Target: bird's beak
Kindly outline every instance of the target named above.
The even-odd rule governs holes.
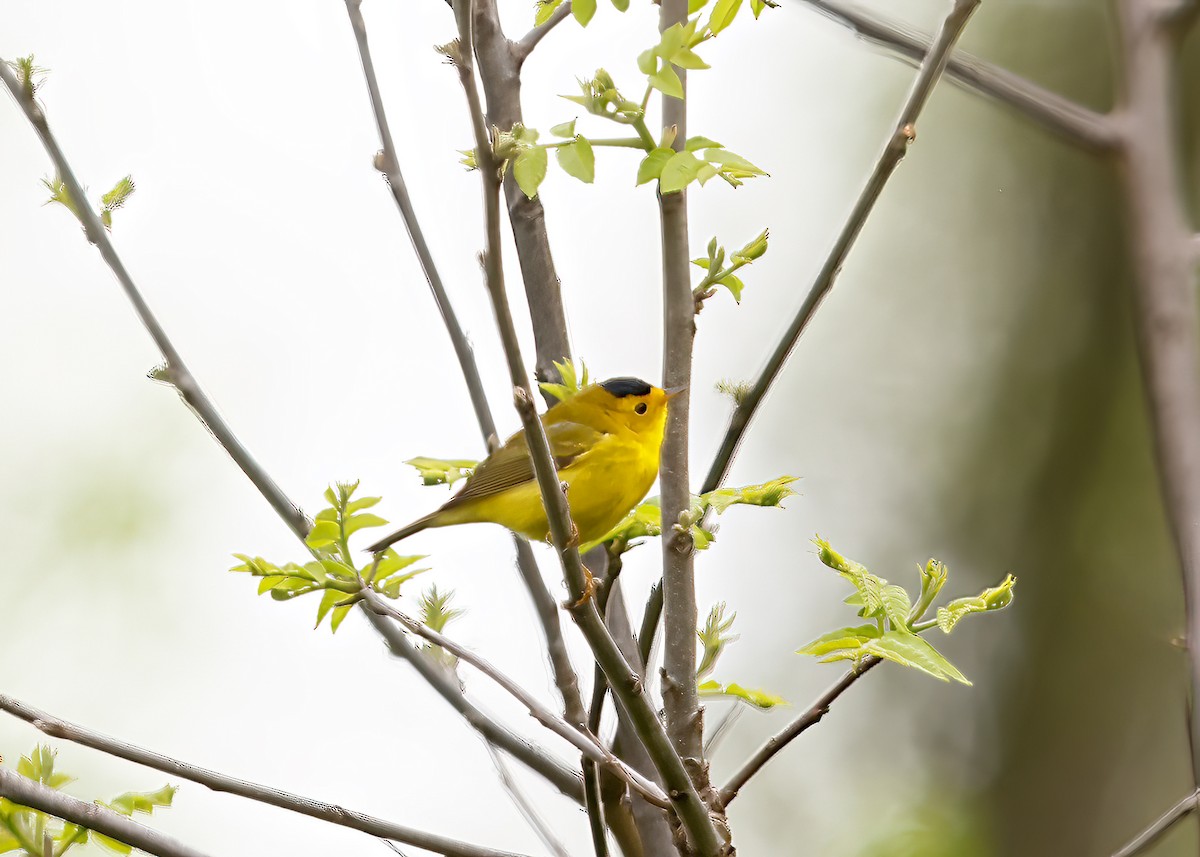
[[[680,386],[676,387],[663,389],[669,401],[681,393],[687,390],[687,386]]]

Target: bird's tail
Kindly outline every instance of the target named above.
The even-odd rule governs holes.
[[[437,513],[434,512],[416,520],[394,532],[368,547],[367,550],[372,553],[379,553],[395,543],[433,525]]]

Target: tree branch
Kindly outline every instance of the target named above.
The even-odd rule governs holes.
[[[48,736],[72,742],[203,785],[214,791],[232,794],[383,838],[412,845],[452,857],[513,857],[512,853],[473,845],[400,825],[336,805],[322,802],[271,787],[235,778],[114,739],[48,714],[6,695],[0,694],[0,709],[30,724]],[[145,845],[87,822],[75,822],[148,850]],[[76,820],[53,810],[48,810],[61,817]],[[21,804],[27,801],[12,798]]]
[[[1200,786],[1200,705],[1194,704],[1200,689],[1200,433],[1200,347],[1193,248],[1195,229],[1188,224],[1179,146],[1176,61],[1177,41],[1168,17],[1181,3],[1122,0],[1117,4],[1121,55],[1122,97],[1117,113],[1122,131],[1120,153],[1121,175],[1131,229],[1138,349],[1149,406],[1156,458],[1166,512],[1182,574],[1191,687],[1190,733],[1194,784]]]
[[[400,168],[383,103],[370,52],[365,23],[361,10],[361,0],[345,0],[346,9],[353,29],[382,149],[375,165],[384,175],[454,348],[485,443],[489,450],[496,441],[497,433],[474,356],[473,349],[458,320],[433,259],[414,209]]]
[[[451,340],[465,381],[485,445],[490,451],[497,442],[497,432],[485,394],[472,347],[461,327],[432,258],[400,169],[372,60],[360,0],[346,0],[347,11],[354,31],[365,79],[382,147],[382,158],[380,164]],[[518,570],[533,602],[547,642],[547,650],[555,683],[561,695],[568,721],[582,726],[585,717],[576,674],[567,652],[556,604],[545,584],[529,546],[514,536]]]
[[[458,69],[469,107],[475,135],[477,161],[484,188],[488,246],[484,258],[486,279],[508,365],[516,407],[522,423],[549,524],[550,533],[573,599],[572,614],[606,675],[617,699],[624,705],[663,779],[674,806],[696,850],[704,857],[718,854],[720,847],[715,830],[679,756],[674,751],[655,712],[646,699],[641,682],[622,655],[600,617],[594,600],[588,597],[588,577],[572,539],[572,523],[542,423],[538,418],[504,286],[501,252],[499,198],[501,179],[489,139],[474,74],[473,53],[473,16],[471,0],[455,0],[455,10],[459,28]]]
[[[175,388],[185,402],[301,541],[307,536],[311,523],[305,514],[297,507],[240,442],[193,375],[133,281],[116,251],[106,230],[88,202],[85,191],[75,175],[50,129],[44,113],[31,94],[24,91],[8,63],[0,57],[0,78],[26,116],[41,141],[70,195],[89,242],[96,246],[102,257],[117,279],[138,316],[166,362],[165,377]]]
[[[560,285],[545,226],[545,215],[540,196],[530,200],[519,187],[509,170],[503,182],[510,224],[514,237],[534,333],[536,357],[535,374],[539,381],[560,381],[553,363],[572,357]],[[523,121],[521,102],[520,60],[513,45],[503,33],[495,0],[478,0],[474,5],[474,52],[477,56],[486,105],[487,125],[506,130]]]
[[[957,50],[951,56],[946,68],[946,77],[966,89],[991,98],[1013,109],[1028,119],[1077,146],[1098,153],[1112,150],[1117,142],[1117,130],[1111,118],[1037,85],[1005,69]],[[912,61],[920,62],[929,49],[931,41],[928,36],[873,12],[839,0],[800,0],[831,20],[850,29],[865,40],[882,46]]]
[[[579,803],[583,798],[582,785],[579,774],[568,769],[543,749],[534,745],[491,718],[467,699],[455,678],[411,644],[403,632],[385,618],[368,609],[364,609],[365,615],[384,640],[392,654],[409,662],[433,688],[441,696],[487,741],[501,749],[544,777],[564,794]]]
[[[486,748],[493,762],[502,785],[524,819],[553,857],[570,857],[569,853],[540,814],[537,807],[523,792],[513,777],[503,755],[493,745],[487,744]]]
[[[979,4],[979,0],[954,0],[951,11],[942,23],[932,47],[921,66],[869,178],[813,282],[803,304],[744,399],[734,410],[719,450],[708,472],[701,493],[714,490],[723,482],[748,425],[812,317],[831,288],[848,254],[891,175],[916,137],[916,123],[924,106],[945,68],[951,51],[967,21]]]
[[[542,24],[533,28],[522,38],[513,45],[513,52],[518,68],[522,65],[539,42],[556,26],[572,14],[572,3],[568,0],[553,12],[549,18]]]
[[[1187,795],[1152,823],[1122,848],[1113,853],[1112,857],[1134,857],[1146,850],[1155,843],[1177,823],[1197,810],[1200,799],[1200,790]]]
[[[204,853],[169,836],[142,825],[123,815],[105,807],[77,799],[5,768],[0,768],[0,797],[9,799],[15,803],[59,818],[117,840],[159,857],[205,857]]]
[[[839,681],[823,694],[806,710],[777,734],[769,739],[729,780],[720,791],[722,802],[726,805],[736,797],[742,787],[778,753],[803,732],[820,722],[835,701],[864,674],[881,662],[880,658],[870,656],[863,660],[861,666],[846,673]]]
[[[452,653],[462,661],[473,666],[520,702],[538,722],[570,743],[590,760],[607,768],[649,799],[665,807],[670,805],[667,797],[657,785],[626,766],[601,745],[594,735],[584,729],[570,725],[547,708],[510,678],[485,659],[447,637],[400,612],[385,601],[369,587],[364,584],[360,592],[368,607],[377,614],[390,617],[407,630]]]

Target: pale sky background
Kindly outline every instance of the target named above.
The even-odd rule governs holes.
[[[479,740],[404,664],[391,661],[359,615],[334,636],[311,630],[316,599],[283,605],[258,597],[249,578],[227,573],[235,550],[283,561],[304,557],[286,528],[170,390],[144,377],[160,359],[110,274],[65,209],[42,206],[49,160],[8,97],[0,98],[0,282],[5,306],[0,348],[0,511],[6,536],[0,630],[0,690],[58,715],[185,760],[471,841],[545,854],[505,795]],[[315,512],[328,482],[361,478],[363,494],[383,494],[380,514],[399,524],[439,503],[446,489],[423,487],[402,460],[417,455],[476,457],[480,444],[453,354],[388,192],[370,162],[378,146],[352,35],[342,2],[6,2],[0,9],[0,57],[32,54],[51,74],[39,96],[77,174],[97,195],[131,172],[138,191],[115,218],[114,241],[136,281],[228,422],[295,501]],[[945,478],[956,436],[980,419],[966,396],[1016,318],[989,291],[1002,255],[987,249],[977,290],[951,289],[963,266],[938,263],[956,236],[926,233],[918,191],[954,229],[1020,217],[1023,203],[1009,164],[993,164],[986,184],[974,178],[971,143],[1009,120],[976,99],[945,87],[933,95],[914,149],[748,438],[730,484],[803,476],[786,510],[735,509],[725,514],[716,547],[697,560],[700,611],[722,599],[737,611],[742,640],[723,659],[716,677],[781,693],[794,709],[744,715],[713,761],[718,782],[840,673],[791,652],[852,615],[837,605],[844,585],[818,564],[807,541],[817,531],[882,574],[910,584],[914,564],[939,553],[938,511],[923,500],[923,480]],[[756,22],[747,13],[702,54],[715,68],[691,75],[691,131],[720,141],[772,173],[735,191],[716,181],[690,197],[695,256],[713,234],[734,248],[770,225],[772,250],[748,271],[742,306],[720,293],[700,315],[693,397],[693,468],[698,484],[724,427],[727,402],[711,388],[720,378],[750,378],[801,299],[886,134],[912,72],[788,1]],[[471,137],[457,78],[430,48],[453,37],[453,16],[438,0],[368,0],[364,8],[401,163],[437,262],[473,343],[502,433],[516,429],[501,353],[474,256],[482,245],[479,180],[456,163]],[[597,377],[632,374],[659,380],[660,317],[657,215],[651,186],[633,187],[636,153],[598,149],[596,185],[584,186],[552,166],[542,193],[577,350]],[[775,835],[806,828],[816,855],[845,844],[839,825],[870,786],[838,757],[867,730],[895,747],[896,766],[913,768],[903,707],[862,686],[746,790],[732,810],[742,854],[778,853]],[[365,835],[206,790],[63,742],[54,742],[81,798],[180,784],[175,806],[152,824],[220,855],[391,853]],[[430,555],[428,582],[455,589],[466,614],[450,630],[549,701],[554,697],[535,622],[498,527],[424,533],[405,548]],[[542,129],[580,115],[580,132],[611,137],[614,129],[558,97],[602,65],[631,93],[641,91],[635,55],[655,41],[656,9],[639,0],[622,16],[605,2],[586,31],[569,21],[543,42],[525,68],[526,123]],[[573,854],[589,853],[584,815],[513,765]],[[467,691],[500,717],[570,759],[572,753],[468,669]],[[984,622],[947,646],[966,672],[1000,661],[1001,624]],[[657,543],[631,553],[623,579],[637,615],[658,562]],[[0,753],[11,762],[41,737],[27,725],[0,717]],[[874,4],[932,31],[943,3]],[[501,1],[510,37],[529,29],[532,3]],[[975,748],[986,744],[987,717],[946,727]],[[515,308],[527,333],[514,256],[506,259]],[[1001,556],[962,586],[999,579],[1007,569]],[[929,679],[912,674],[903,686],[924,694]],[[537,549],[551,581],[552,555]]]

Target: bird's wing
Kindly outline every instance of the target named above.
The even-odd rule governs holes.
[[[478,466],[461,491],[447,503],[446,507],[453,507],[469,500],[492,496],[512,487],[530,482],[536,478],[524,433],[518,432]],[[604,433],[588,426],[572,422],[558,422],[545,427],[556,469],[563,469],[589,450],[603,437]]]

